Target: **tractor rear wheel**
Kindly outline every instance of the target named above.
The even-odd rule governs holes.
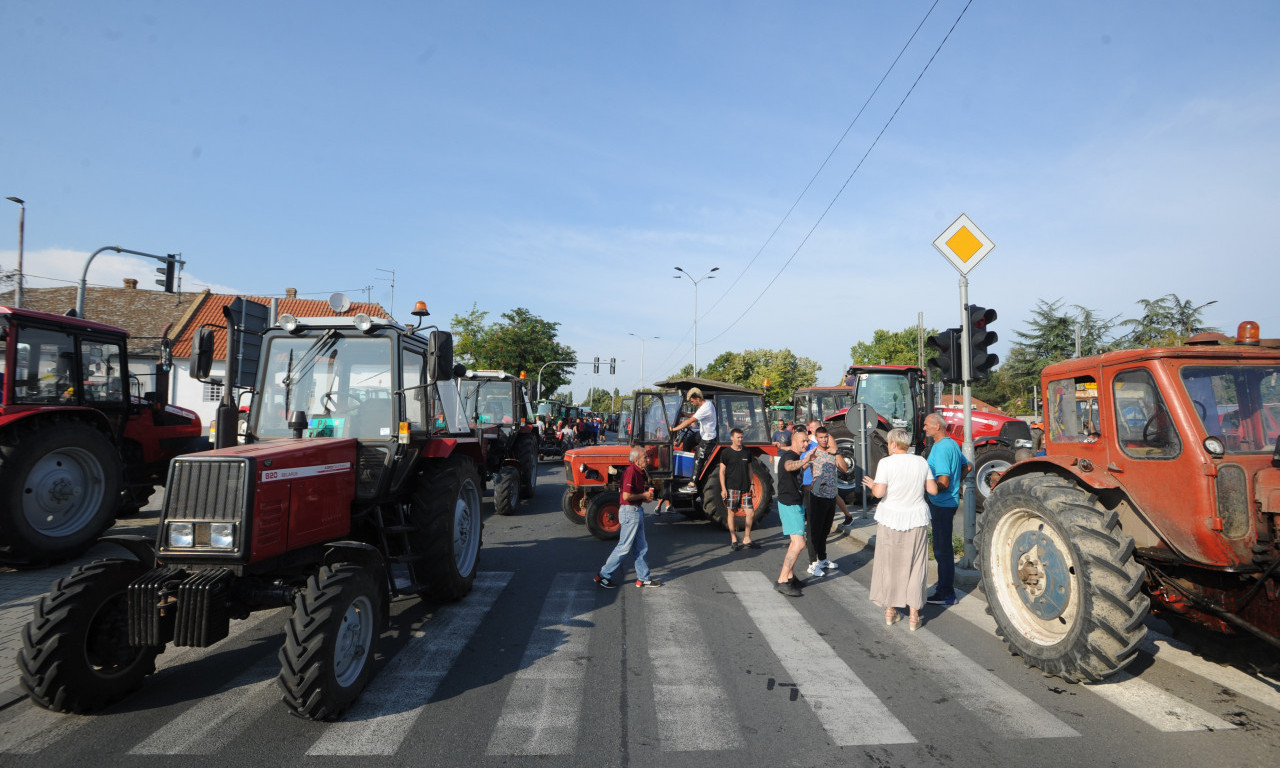
[[[753,529],[760,527],[767,516],[773,499],[773,486],[767,469],[758,461],[751,461],[752,480],[753,512],[752,525]],[[727,530],[729,525],[728,514],[721,492],[718,471],[712,470],[704,486],[702,497],[702,508],[708,518]],[[745,513],[740,510],[734,514],[733,522],[735,532],[745,530]]]
[[[117,451],[105,434],[89,424],[63,420],[17,427],[0,436],[0,563],[27,566],[41,565],[70,559],[86,551],[113,521],[121,498],[121,462]]]
[[[975,458],[975,479],[977,490],[975,501],[975,507],[978,512],[982,512],[987,501],[990,497],[995,483],[1005,471],[1017,461],[1013,450],[1001,445],[995,445],[978,449]]]
[[[585,489],[568,486],[562,496],[562,511],[566,518],[572,522],[580,525],[585,524],[585,518],[587,495]]]
[[[536,439],[531,435],[526,435],[517,440],[515,448],[515,457],[519,467],[519,498],[524,499],[529,499],[533,497],[536,489],[539,457]]]
[[[1067,479],[1049,473],[1034,473],[1008,480],[995,488],[984,514],[977,519],[977,565],[990,612],[1006,645],[1027,664],[1072,682],[1101,680],[1125,667],[1134,657],[1146,634],[1144,623],[1150,603],[1143,591],[1144,569],[1134,560],[1134,540],[1120,529],[1117,514],[1102,507],[1097,498]]]
[[[516,510],[516,501],[520,479],[518,470],[510,466],[503,466],[495,477],[493,489],[494,506],[496,514],[503,516],[513,515]]]
[[[480,479],[471,460],[461,456],[454,456],[447,459],[428,463],[411,497],[412,516],[417,530],[413,535],[415,554],[423,556],[410,564],[414,582],[428,586],[422,595],[431,599],[448,602],[460,599],[470,592],[474,581],[482,535]]]
[[[592,495],[588,502],[585,515],[586,527],[593,536],[602,540],[615,540],[619,537],[621,525],[619,520],[620,494],[616,491],[605,491]]]
[[[384,610],[382,593],[368,570],[355,564],[341,563],[324,567],[308,578],[306,587],[295,596],[292,614],[285,628],[285,642],[279,653],[281,668],[277,681],[283,692],[283,701],[295,715],[312,720],[333,720],[344,712],[366,686],[371,676],[375,645],[380,634]]]
[[[67,577],[55,581],[50,592],[37,601],[32,618],[23,631],[23,646],[17,656],[21,687],[38,706],[60,712],[90,713],[108,706],[140,687],[144,678],[155,670],[154,660],[162,648],[128,644],[127,589],[130,583],[147,572],[145,564],[134,560],[110,559],[97,561],[74,569]]]

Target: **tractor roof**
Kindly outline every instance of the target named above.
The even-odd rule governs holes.
[[[725,382],[698,377],[682,377],[655,382],[655,386],[668,389],[676,389],[683,394],[694,387],[700,388],[704,393],[709,395],[719,393],[744,393],[762,395],[760,390],[741,386]]]

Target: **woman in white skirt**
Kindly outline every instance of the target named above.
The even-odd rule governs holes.
[[[892,429],[887,436],[889,455],[878,463],[875,478],[864,477],[863,482],[880,501],[875,514],[877,529],[870,597],[874,603],[885,608],[886,625],[891,625],[902,618],[896,606],[907,606],[910,613],[909,627],[914,631],[923,624],[918,610],[926,603],[927,557],[927,532],[931,520],[924,493],[936,495],[938,488],[925,458],[909,453],[909,437],[903,429]]]

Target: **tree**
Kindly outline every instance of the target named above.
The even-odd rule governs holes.
[[[758,389],[763,388],[765,379],[769,379],[769,390],[766,396],[766,405],[788,405],[795,389],[815,385],[820,367],[814,360],[797,356],[789,350],[754,349],[741,352],[723,352],[704,369],[703,375],[709,378]]]
[[[9,288],[15,286],[17,281],[17,270],[15,269],[11,270],[0,268],[0,288]],[[24,285],[27,283],[24,280]]]
[[[1197,333],[1218,331],[1218,329],[1200,325],[1200,313],[1210,302],[1197,306],[1190,300],[1182,300],[1173,292],[1154,300],[1140,299],[1137,303],[1144,309],[1141,316],[1120,321],[1119,326],[1133,329],[1118,341],[1125,348],[1143,348],[1181,345],[1187,338]]]
[[[883,329],[876,329],[871,342],[857,342],[850,350],[851,361],[856,365],[917,365],[919,360],[919,332],[917,327],[911,326],[900,331],[894,332]],[[937,329],[926,329],[925,337],[937,334]]]
[[[504,370],[513,374],[525,371],[536,380],[538,371],[545,364],[553,361],[576,360],[576,351],[556,341],[559,323],[546,320],[521,307],[502,313],[502,322],[489,324],[484,323],[489,313],[479,310],[475,304],[467,315],[454,316],[455,354],[460,361],[472,368]],[[568,381],[561,366],[546,366],[541,378],[542,392],[537,396],[546,397]]]

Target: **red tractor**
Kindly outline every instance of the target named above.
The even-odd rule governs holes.
[[[933,409],[928,404],[928,383],[923,369],[912,366],[882,365],[855,366],[849,368],[841,386],[798,388],[793,398],[795,421],[802,422],[817,419],[827,427],[852,469],[840,476],[840,490],[846,494],[857,494],[864,472],[873,475],[880,459],[887,455],[886,435],[890,429],[901,428],[907,431],[915,452],[923,453],[926,447],[922,420],[934,409],[946,420],[948,435],[963,443],[963,413],[961,409],[944,407]],[[1020,419],[983,411],[973,411],[972,418],[978,487],[977,510],[982,509],[993,480],[1019,458],[1029,456],[1032,440],[1029,426]],[[878,413],[878,426],[868,441],[868,457],[864,468],[854,435],[846,425],[846,414],[851,404],[865,402]]]
[[[767,418],[760,392],[724,382],[692,377],[656,382],[665,391],[639,391],[634,394],[629,443],[578,448],[564,453],[566,486],[562,503],[563,512],[573,523],[584,524],[595,538],[610,540],[619,536],[618,508],[620,504],[619,487],[623,470],[627,467],[632,446],[643,446],[650,457],[648,473],[657,491],[657,497],[666,500],[672,509],[694,519],[708,518],[727,529],[729,525],[745,528],[744,512],[739,511],[730,519],[721,497],[719,475],[719,451],[728,444],[732,428],[744,429],[744,446],[759,459],[752,463],[754,511],[753,527],[760,524],[769,511],[774,492],[769,463],[778,451],[769,441]],[[716,409],[718,440],[695,478],[692,454],[676,450],[681,441],[669,428],[681,420],[680,413],[689,389],[699,387]]]
[[[130,374],[126,330],[72,317],[0,306],[0,564],[33,567],[70,559],[84,553],[114,521],[119,511],[143,507],[157,484],[164,484],[169,462],[174,456],[210,447],[195,413],[167,403],[169,361],[166,357],[157,368],[156,391],[136,396]]]
[[[521,379],[502,371],[468,371],[458,381],[464,410],[473,429],[477,430],[484,444],[484,463],[480,468],[487,483],[492,483],[495,512],[504,516],[514,514],[518,499],[531,499],[536,489],[538,458],[538,436],[533,424],[532,409]]]
[[[1256,323],[1243,323],[1234,344],[1222,334],[1201,334],[1182,347],[1118,351],[1049,365],[1041,376],[1046,415],[1045,456],[1016,463],[998,482],[978,523],[977,562],[990,611],[1008,648],[1029,665],[1071,681],[1097,681],[1127,666],[1145,638],[1144,620],[1150,608],[1180,615],[1222,632],[1249,632],[1280,646],[1280,340],[1260,340]]]
[[[295,318],[286,314],[263,334],[245,443],[179,458],[172,463],[157,538],[107,537],[132,555],[99,561],[75,570],[37,602],[18,657],[22,687],[37,705],[63,712],[89,713],[117,701],[141,685],[165,645],[207,647],[228,636],[230,622],[262,609],[290,606],[278,680],[286,704],[297,716],[329,720],[343,713],[369,681],[378,638],[388,620],[390,598],[407,593],[444,601],[463,598],[473,586],[480,547],[483,441],[469,426],[457,385],[450,334],[357,314],[353,317]]]

